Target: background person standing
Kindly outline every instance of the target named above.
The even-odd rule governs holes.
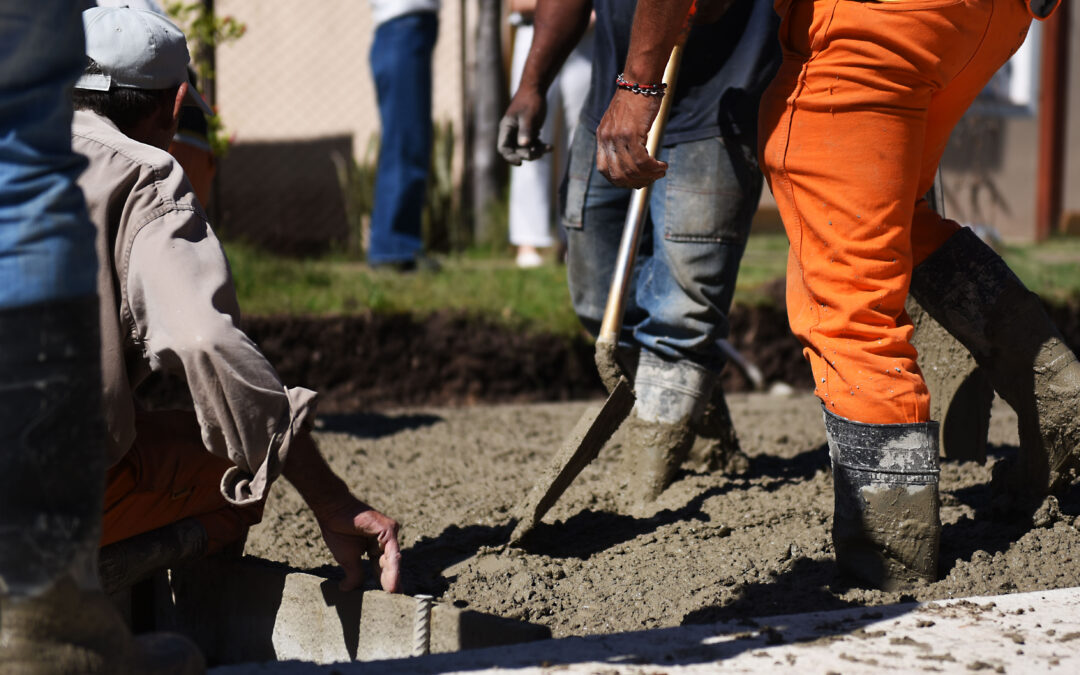
[[[577,125],[589,87],[593,46],[592,31],[588,30],[570,53],[545,95],[547,113],[538,137],[552,146],[552,153],[510,168],[509,209],[509,242],[516,247],[516,264],[521,268],[538,267],[544,261],[538,249],[551,247],[556,199],[555,180],[561,180],[565,171],[569,141]],[[517,91],[533,39],[536,0],[510,0],[510,22],[516,26],[511,69],[512,90]],[[555,161],[559,162],[557,175],[552,165]]]
[[[431,267],[433,262],[422,256],[422,215],[432,147],[432,54],[437,37],[440,0],[370,0],[376,29],[369,59],[375,83],[381,123],[381,136],[368,255],[369,264],[405,271],[415,270],[419,266]]]

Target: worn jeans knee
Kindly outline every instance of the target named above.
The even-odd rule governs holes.
[[[762,186],[752,143],[714,137],[663,148],[659,157],[670,164],[666,177],[654,184],[623,323],[622,343],[636,343],[671,360],[685,359],[718,371],[725,361],[717,342],[729,333],[728,317],[736,276]],[[568,233],[568,275],[573,306],[587,329],[596,334],[603,314],[631,191],[611,185],[595,168],[595,134],[580,126],[574,140],[564,192],[563,223]]]

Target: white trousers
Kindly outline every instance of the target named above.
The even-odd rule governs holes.
[[[549,247],[553,244],[552,231],[555,218],[558,185],[565,170],[568,154],[568,146],[590,86],[593,33],[590,29],[569,56],[561,71],[547,92],[547,115],[539,136],[542,141],[551,144],[555,150],[538,159],[510,169],[509,209],[509,238],[512,245],[519,246]],[[513,91],[517,89],[531,44],[534,30],[532,26],[519,26],[515,35],[511,72]],[[553,157],[558,163],[558,172],[554,172]]]

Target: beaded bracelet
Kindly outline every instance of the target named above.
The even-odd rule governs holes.
[[[646,84],[632,83],[626,80],[621,72],[616,77],[616,84],[617,88],[628,90],[634,93],[649,96],[663,96],[668,86],[664,83]]]

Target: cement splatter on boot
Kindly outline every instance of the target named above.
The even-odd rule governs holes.
[[[679,468],[688,455],[694,436],[687,422],[670,424],[659,422],[650,422],[631,416],[625,424],[624,447],[628,485],[634,498],[642,503],[652,502],[672,483]]]
[[[1040,299],[1028,290],[998,255],[964,227],[913,271],[911,293],[930,315],[962,343],[989,374],[995,389],[1017,413],[1021,451],[1017,465],[995,469],[995,485],[1015,493],[1023,503],[1037,505],[1044,495],[1062,490],[1075,478],[1080,464],[1080,364],[1043,308]]]
[[[922,581],[930,582],[936,579],[941,524],[938,518],[938,495],[936,486],[900,486],[894,487],[866,486],[859,492],[864,505],[858,514],[837,512],[834,517],[833,540],[838,565],[848,574],[882,590],[891,591],[913,586]]]
[[[699,470],[711,472],[717,471],[730,475],[737,475],[747,472],[750,467],[749,457],[742,451],[721,386],[714,386],[712,394],[700,421],[693,425],[697,438],[693,445],[689,454],[689,461]]]
[[[834,481],[833,539],[837,563],[841,570],[864,583],[887,590],[896,590],[936,578],[941,530],[938,489],[938,424],[933,422],[909,424],[866,424],[845,419],[824,410],[824,414]]]
[[[639,356],[635,381],[636,404],[633,413],[626,424],[625,445],[629,462],[629,483],[635,495],[643,502],[651,502],[671,484],[678,469],[687,457],[694,439],[693,422],[700,419],[716,378],[707,369],[685,360],[669,361],[643,348]]]

